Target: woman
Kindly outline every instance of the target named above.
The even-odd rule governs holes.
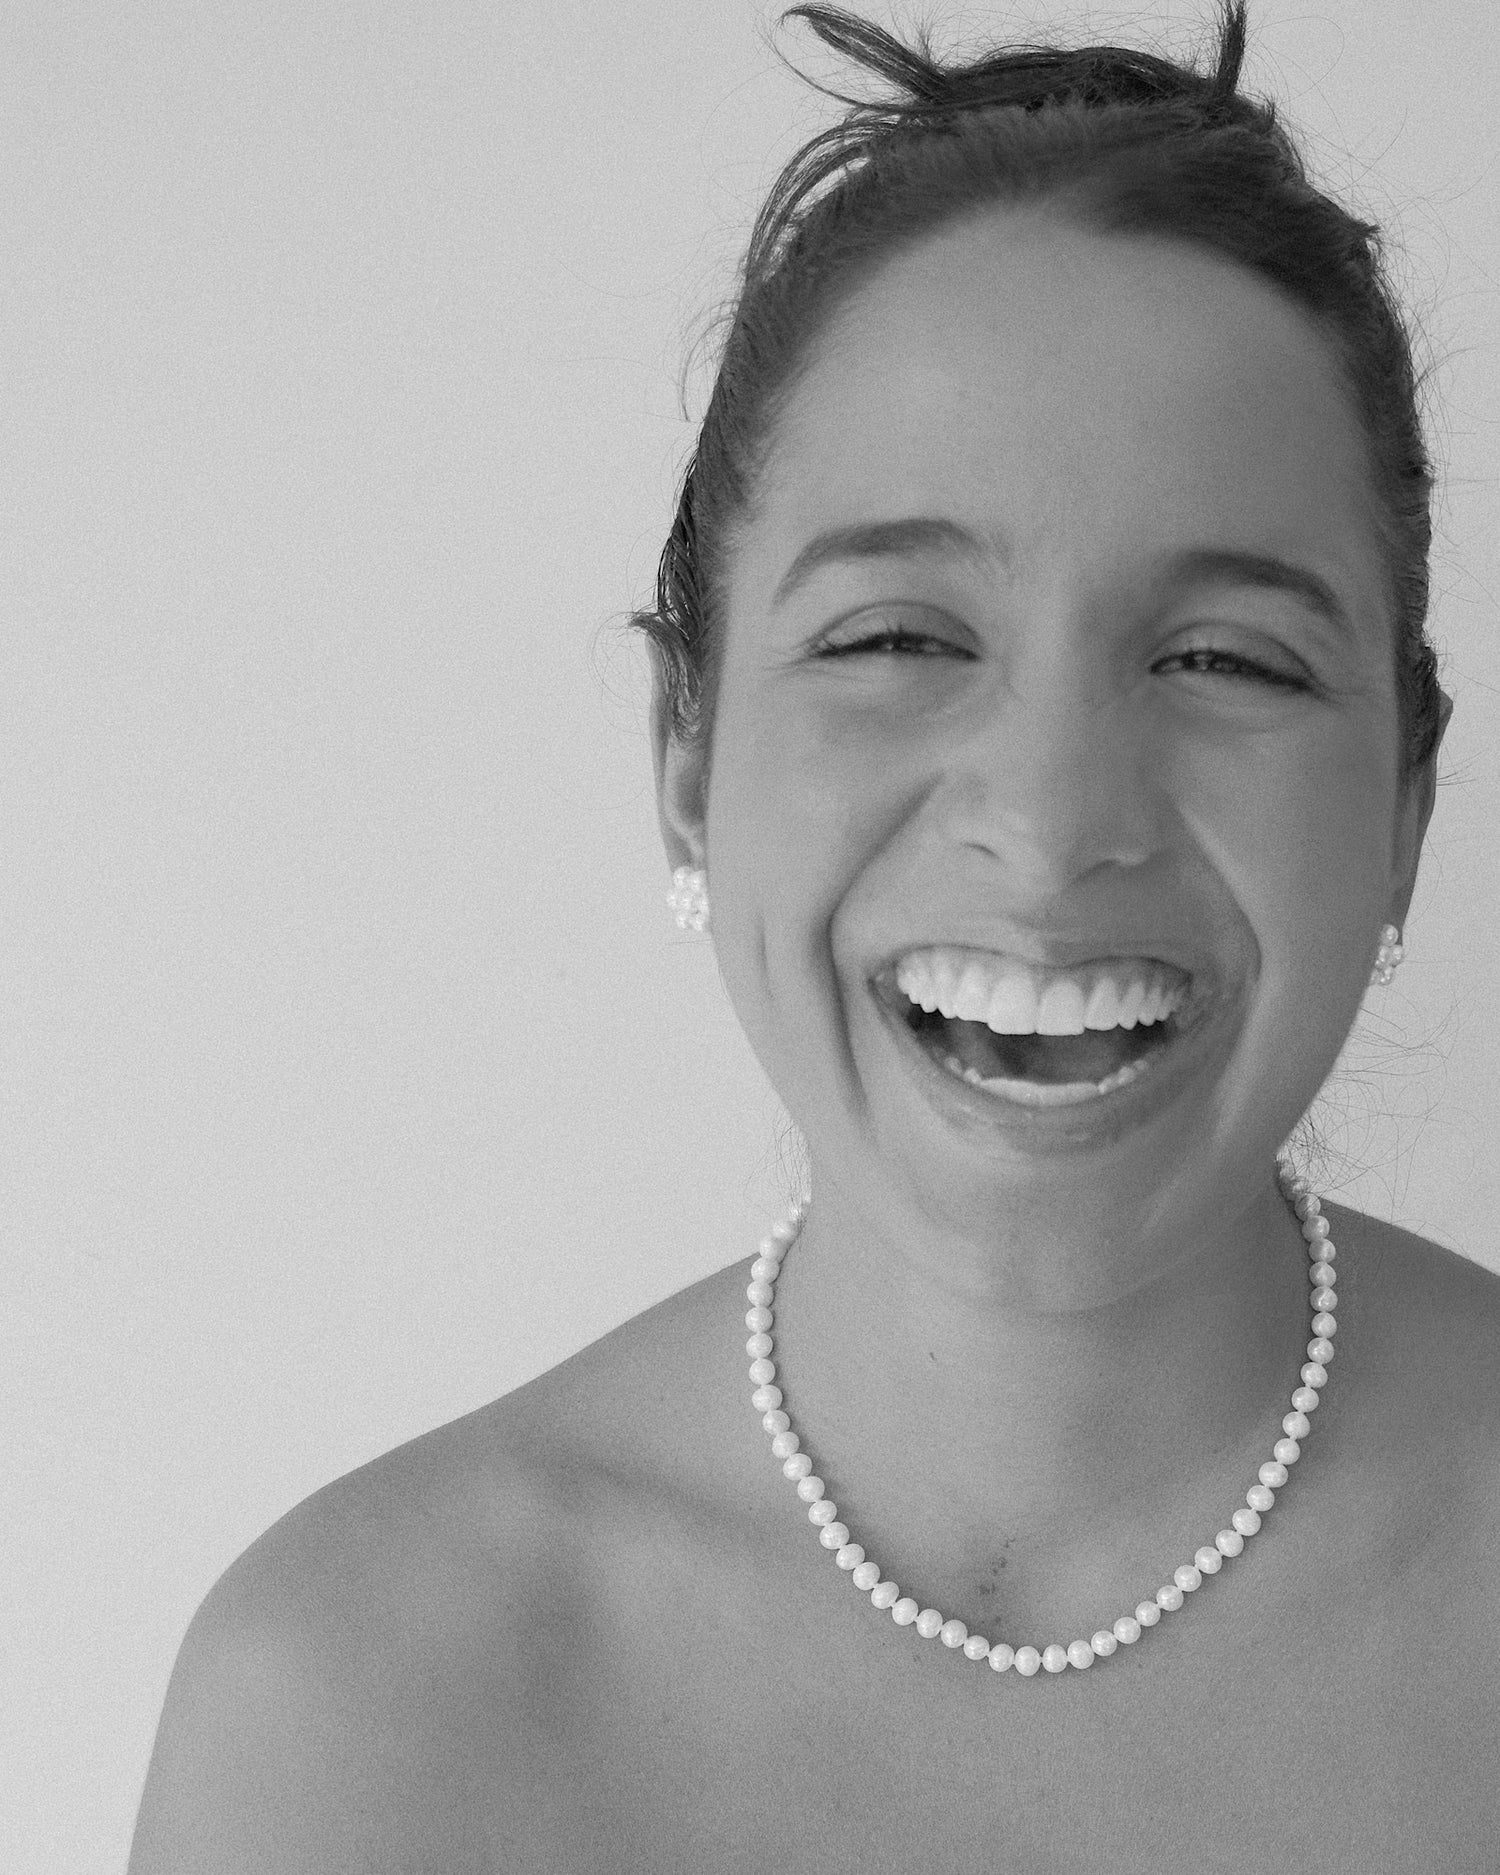
[[[1499,1306],[1493,1277],[1436,1246],[1319,1199],[1280,1151],[1331,1068],[1364,996],[1398,964],[1448,711],[1424,631],[1430,483],[1407,344],[1368,229],[1311,188],[1271,111],[1237,94],[1245,12],[1233,6],[1211,76],[1121,50],[1004,52],[948,69],[828,7],[793,10],[892,91],[804,151],[769,199],[646,627],[653,645],[657,793],[680,919],[707,926],[738,1016],[809,1147],[812,1196],[761,1248],[507,1397],[335,1483],[281,1521],[216,1585],[185,1642],[159,1731],[133,1870],[1486,1869],[1496,1837]]]

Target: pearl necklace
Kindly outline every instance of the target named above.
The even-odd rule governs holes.
[[[1087,1639],[1038,1647],[991,1641],[904,1593],[852,1538],[792,1426],[771,1358],[774,1287],[785,1252],[798,1237],[810,1200],[800,1198],[785,1223],[777,1224],[761,1244],[746,1292],[752,1401],[785,1477],[793,1483],[822,1545],[877,1609],[888,1610],[898,1626],[906,1626],[1002,1673],[1013,1666],[1024,1677],[1086,1667],[1137,1641],[1230,1559],[1238,1556],[1261,1525],[1299,1456],[1334,1353],[1335,1249],[1320,1202],[1307,1180],[1282,1161],[1277,1168],[1282,1191],[1299,1219],[1310,1257],[1312,1337],[1280,1439],[1228,1523],[1148,1599]]]

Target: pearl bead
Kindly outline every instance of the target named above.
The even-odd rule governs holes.
[[[753,1404],[786,1478],[794,1483],[823,1546],[874,1606],[889,1612],[898,1626],[915,1626],[922,1638],[936,1638],[971,1660],[987,1659],[997,1673],[1014,1666],[1023,1677],[1059,1673],[1069,1665],[1082,1669],[1136,1641],[1221,1568],[1223,1560],[1239,1555],[1288,1480],[1288,1466],[1297,1461],[1328,1373],[1336,1327],[1335,1251],[1328,1222],[1308,1181],[1284,1163],[1277,1168],[1282,1191],[1294,1206],[1309,1250],[1312,1336],[1280,1438],[1227,1527],[1180,1566],[1154,1596],[1086,1640],[1016,1648],[969,1633],[965,1623],[904,1595],[853,1540],[791,1424],[773,1364],[774,1286],[786,1248],[797,1238],[808,1201],[799,1202],[786,1222],[775,1227],[752,1263],[745,1318]]]

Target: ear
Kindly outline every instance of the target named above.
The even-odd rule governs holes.
[[[708,764],[707,752],[684,744],[674,732],[666,690],[661,675],[660,662],[653,649],[653,689],[651,711],[651,733],[659,825],[670,866],[705,867]]]
[[[1395,884],[1389,912],[1390,921],[1403,930],[1414,891],[1422,848],[1435,803],[1437,779],[1437,757],[1453,711],[1453,698],[1440,689],[1437,742],[1421,768],[1406,784],[1397,822],[1395,854]]]

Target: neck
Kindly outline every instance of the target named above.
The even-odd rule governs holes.
[[[1007,1620],[1077,1627],[1082,1612],[1122,1613],[1225,1524],[1273,1443],[1308,1340],[1306,1258],[1298,1227],[1268,1173],[1262,1193],[1211,1232],[1195,1229],[1184,1245],[1149,1245],[1128,1292],[1070,1307],[1053,1292],[1043,1308],[1019,1264],[1027,1260],[1079,1265],[1080,1245],[1048,1246],[1028,1223],[1024,1242],[960,1243],[871,1227],[868,1206],[849,1207],[822,1189],[776,1286],[776,1362],[794,1423],[856,1541],[911,1593],[983,1627],[999,1596]]]

